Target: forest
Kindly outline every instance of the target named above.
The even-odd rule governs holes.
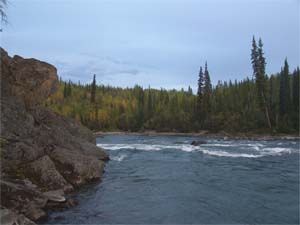
[[[145,88],[137,85],[131,88],[122,88],[105,85],[97,85],[95,74],[91,84],[82,84],[60,79],[59,88],[55,95],[46,101],[45,105],[60,114],[73,118],[95,131],[122,131],[141,132],[150,130],[160,132],[197,132],[202,131],[219,132],[268,133],[299,133],[299,68],[291,71],[286,58],[282,64],[281,71],[275,74],[267,75],[265,71],[266,63],[261,38],[257,43],[253,36],[251,55],[251,62],[253,69],[253,76],[240,81],[219,81],[216,85],[212,86],[207,62],[204,67],[200,67],[198,75],[198,90],[194,91],[190,88],[178,90],[154,89],[149,86]]]

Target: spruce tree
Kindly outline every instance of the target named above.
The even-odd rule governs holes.
[[[196,112],[197,114],[197,118],[199,121],[200,123],[203,119],[203,96],[204,76],[201,65],[200,68],[198,79],[198,83],[197,100],[197,108]]]
[[[300,118],[299,111],[299,89],[300,83],[299,78],[300,74],[299,67],[297,67],[293,74],[293,94],[292,92],[293,100],[293,123],[294,127],[298,132],[300,131],[299,122],[299,116]]]
[[[210,112],[211,112],[211,98],[210,100],[212,93],[212,87],[209,73],[207,65],[207,61],[205,64],[204,79],[204,83],[203,100],[203,106],[205,117],[208,117]]]
[[[67,96],[71,96],[72,95],[71,82],[70,80],[69,80],[67,88]]]
[[[67,98],[67,85],[65,81],[64,83],[64,87],[63,94],[64,98]]]
[[[253,35],[252,44],[251,59],[253,70],[253,74],[255,78],[257,93],[259,107],[261,111],[265,113],[267,123],[269,128],[273,128],[272,127],[269,114],[269,109],[266,98],[266,81],[265,66],[266,64],[263,49],[263,44],[261,40],[262,39],[259,39],[258,48],[255,39]]]
[[[251,57],[251,61],[252,65],[254,78],[256,77],[256,73],[257,74],[259,69],[257,68],[259,67],[258,64],[258,53],[256,41],[254,36],[253,35],[252,44]]]
[[[260,38],[259,40],[258,47],[257,52],[258,50],[258,70],[257,77],[256,81],[258,86],[259,103],[261,106],[261,108],[264,108],[266,103],[266,83],[265,66],[266,64],[263,49],[263,44]]]
[[[299,78],[300,74],[299,67],[296,67],[298,68],[294,71],[293,76],[293,106],[294,112],[298,114],[299,116],[299,91],[300,87],[299,86],[299,81],[300,83]]]
[[[149,84],[148,92],[147,107],[147,115],[148,119],[152,116],[152,112],[153,108],[152,108],[153,106],[152,101],[152,97],[150,85]]]
[[[96,76],[94,73],[93,81],[91,85],[91,103],[95,103],[96,88]]]
[[[283,70],[281,71],[280,80],[280,104],[279,106],[281,118],[288,114],[290,106],[290,93],[289,74],[289,66],[287,60],[288,59],[285,59],[284,66]]]

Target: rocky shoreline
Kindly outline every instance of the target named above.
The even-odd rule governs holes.
[[[267,134],[242,133],[227,133],[223,132],[217,133],[212,133],[205,131],[200,132],[196,133],[191,133],[169,132],[158,132],[154,131],[136,132],[115,131],[109,132],[101,131],[97,131],[99,132],[94,132],[95,137],[100,137],[105,135],[124,134],[137,135],[158,136],[189,136],[199,138],[210,138],[226,140],[241,140],[262,141],[287,140],[300,140],[300,134],[277,134],[273,135]]]
[[[61,209],[74,206],[76,202],[66,194],[75,190],[79,187],[95,180],[100,180],[105,167],[105,163],[109,158],[106,152],[96,146],[95,137],[91,131],[72,119],[61,116],[40,105],[58,88],[58,78],[56,68],[50,64],[34,59],[25,59],[19,56],[10,57],[5,50],[1,49],[1,125],[1,134],[0,138],[1,150],[1,224],[32,224],[47,219],[47,210],[52,209]]]

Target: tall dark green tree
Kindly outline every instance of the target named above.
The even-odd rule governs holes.
[[[211,112],[211,102],[212,88],[210,76],[208,69],[207,62],[205,64],[204,78],[204,82],[203,99],[203,111],[204,109],[205,118],[207,118],[208,117],[210,112]]]
[[[294,127],[298,132],[299,130],[299,116],[300,118],[299,111],[299,107],[300,95],[299,97],[300,82],[299,84],[300,80],[299,81],[300,74],[299,67],[297,67],[297,68],[293,73],[293,94],[292,92],[293,100],[293,121]]]
[[[93,81],[91,85],[91,103],[95,103],[96,89],[96,76],[94,73],[93,80]]]
[[[284,62],[284,67],[282,71],[281,70],[280,81],[280,94],[279,92],[280,97],[280,101],[279,106],[281,118],[288,114],[290,106],[290,93],[289,74],[289,66],[286,58]]]
[[[153,111],[153,98],[150,86],[150,84],[148,88],[147,108],[147,116],[148,120],[152,115]]]
[[[258,59],[258,49],[255,38],[253,35],[252,44],[251,57],[251,61],[252,65],[254,78],[256,78],[256,76],[259,70]]]
[[[64,87],[63,94],[64,98],[67,98],[67,84],[68,83],[64,82]]]
[[[71,81],[69,80],[67,88],[67,96],[71,96],[72,94],[72,90]]]
[[[255,39],[254,35],[253,37],[252,43],[251,60],[253,69],[253,73],[255,78],[256,84],[257,93],[258,101],[259,106],[262,112],[264,112],[269,129],[270,128],[272,128],[271,122],[270,120],[268,103],[266,99],[266,92],[267,94],[266,87],[266,80],[265,67],[266,63],[263,50],[263,44],[261,39],[259,39],[258,48]]]
[[[141,128],[143,126],[144,120],[144,92],[143,88],[137,85],[134,88],[136,99],[137,97],[137,111],[136,116],[137,124],[138,128]]]
[[[293,105],[294,110],[298,115],[299,113],[299,90],[300,88],[299,81],[300,83],[299,78],[300,74],[299,67],[296,67],[298,68],[294,71],[293,76]]]
[[[204,84],[204,76],[203,71],[201,65],[200,68],[198,78],[198,83],[197,100],[197,109],[196,114],[197,112],[197,117],[196,117],[199,121],[201,123],[203,119],[203,100]]]

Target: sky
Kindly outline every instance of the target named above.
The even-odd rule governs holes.
[[[131,87],[137,84],[147,87],[173,89],[186,88],[190,86],[196,90],[199,68],[207,61],[212,83],[216,84],[218,80],[241,80],[252,75],[252,69],[250,61],[251,41],[254,34],[256,38],[262,37],[267,64],[266,69],[268,74],[279,72],[286,56],[292,70],[299,65],[299,22],[300,0],[41,0],[10,0],[7,9],[9,25],[3,25],[3,31],[1,35],[1,46],[5,48],[10,55],[20,55],[26,58],[36,58],[53,64],[58,70],[58,74],[65,80],[79,81],[83,83],[91,82],[94,73],[98,84],[110,85],[123,87]]]

